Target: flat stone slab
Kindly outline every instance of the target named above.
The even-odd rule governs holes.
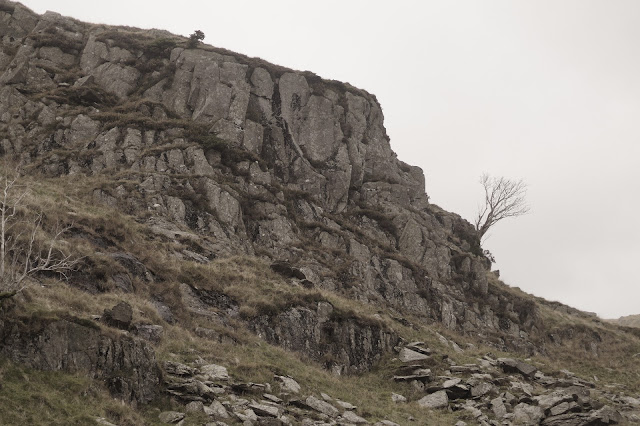
[[[536,367],[521,361],[510,358],[497,358],[498,365],[502,368],[504,372],[509,373],[519,373],[527,377],[532,377],[538,371]]]
[[[279,417],[279,412],[280,411],[277,407],[265,404],[251,403],[253,404],[249,404],[249,408],[250,408],[259,416]]]
[[[226,368],[222,366],[214,364],[205,365],[200,367],[199,370],[200,375],[206,380],[213,381],[225,381],[229,380],[228,372]]]
[[[416,351],[405,347],[400,352],[399,357],[400,361],[405,363],[419,361],[424,360],[429,358],[429,355],[422,353]]]
[[[324,401],[319,399],[312,396],[310,396],[304,401],[308,406],[317,411],[327,415],[330,417],[336,417],[340,414],[338,410],[332,405]]]
[[[448,397],[446,391],[439,391],[432,394],[426,396],[419,400],[418,403],[419,406],[425,408],[434,409],[446,407],[448,406]]]

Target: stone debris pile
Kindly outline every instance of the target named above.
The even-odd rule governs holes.
[[[324,393],[317,395],[303,395],[301,386],[296,380],[288,376],[275,375],[273,384],[265,383],[238,382],[231,377],[225,367],[216,364],[188,365],[171,361],[165,361],[163,366],[166,391],[174,400],[184,405],[184,411],[165,411],[159,414],[159,420],[163,423],[181,425],[191,416],[204,413],[210,420],[206,426],[218,426],[241,423],[247,425],[354,425],[371,423],[358,414],[358,407],[349,402],[336,399]],[[380,426],[395,426],[395,422],[385,421],[374,424]]]
[[[414,402],[426,410],[448,410],[459,413],[462,420],[456,425],[473,424],[498,426],[511,425],[582,426],[637,423],[640,419],[640,400],[633,397],[604,392],[596,388],[594,383],[584,380],[565,370],[546,375],[531,363],[511,358],[494,358],[490,354],[477,359],[477,363],[457,365],[447,354],[437,358],[422,342],[415,342],[396,349],[398,353],[398,361],[402,363],[396,370],[393,380],[410,384],[409,392],[423,394]],[[391,397],[395,403],[404,403],[408,398],[394,393]],[[433,371],[443,370],[441,375],[434,375]]]

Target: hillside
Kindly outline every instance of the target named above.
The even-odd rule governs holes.
[[[608,320],[609,322],[623,326],[630,327],[640,327],[640,315],[627,315],[629,316],[624,316],[617,319],[612,320]]]
[[[19,176],[18,226],[8,233],[18,251],[30,244],[20,226],[41,223],[31,240],[45,245],[62,229],[55,253],[77,262],[62,274],[45,270],[31,275],[26,288],[16,294],[0,292],[0,417],[5,424],[354,424],[369,422],[377,424],[621,424],[640,421],[639,334],[569,307],[528,295],[503,283],[491,272],[473,225],[430,202],[421,170],[397,160],[384,127],[382,110],[374,96],[360,89],[203,44],[190,48],[186,39],[163,31],[87,24],[49,12],[40,16],[17,3],[0,1],[0,151],[3,176]]]

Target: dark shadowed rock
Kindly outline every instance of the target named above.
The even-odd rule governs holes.
[[[332,306],[325,302],[318,302],[315,308],[295,307],[274,315],[264,315],[251,320],[250,328],[267,341],[293,351],[301,352],[318,361],[325,359],[328,353],[333,355],[332,365],[326,365],[338,373],[362,372],[367,370],[387,352],[397,345],[399,338],[395,332],[389,329],[381,322],[341,314],[331,308],[328,312],[326,306]]]
[[[537,368],[529,364],[525,363],[521,361],[510,358],[498,358],[497,362],[500,367],[507,373],[519,373],[526,377],[533,377],[533,376],[537,370]]]
[[[115,306],[111,309],[105,309],[102,319],[105,323],[113,327],[120,328],[118,329],[128,330],[131,324],[133,317],[133,311],[131,305],[126,302],[120,302]]]
[[[158,325],[146,324],[134,324],[133,327],[133,331],[137,336],[153,343],[159,343],[162,338],[164,330],[162,326]]]
[[[70,317],[66,319],[48,319],[26,318],[0,321],[0,340],[4,343],[0,348],[0,354],[34,368],[44,370],[76,372],[86,372],[92,377],[104,380],[113,395],[120,399],[145,403],[150,401],[158,394],[160,381],[160,371],[156,364],[154,351],[150,345],[143,340],[123,335],[118,336],[102,334],[99,327],[91,322]]]

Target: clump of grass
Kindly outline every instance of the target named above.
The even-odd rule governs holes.
[[[138,51],[143,49],[145,45],[145,42],[149,42],[150,38],[141,32],[135,32],[114,30],[110,30],[101,33],[96,36],[96,40],[107,44],[111,47],[117,47],[131,51]]]
[[[65,53],[73,55],[78,55],[83,48],[83,43],[82,39],[76,39],[68,37],[63,33],[58,31],[53,27],[49,27],[43,32],[34,34],[30,37],[34,40],[34,47],[38,48],[48,46],[57,47]]]
[[[96,85],[89,85],[91,86],[77,87],[72,86],[68,87],[59,87],[50,91],[38,94],[37,99],[46,99],[54,101],[61,104],[65,104],[81,106],[93,106],[97,105],[104,106],[111,106],[116,104],[117,98]]]

